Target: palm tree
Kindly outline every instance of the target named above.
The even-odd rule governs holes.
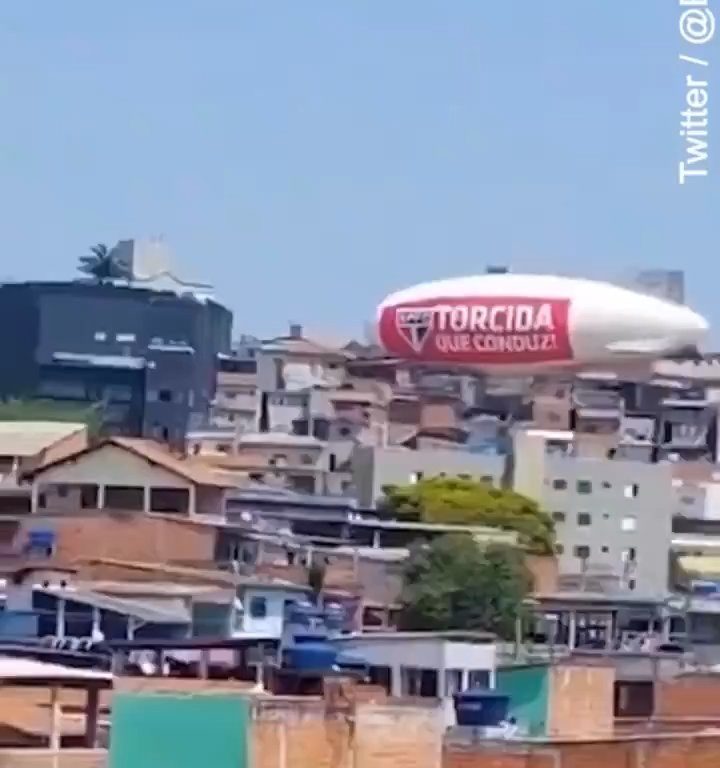
[[[79,271],[91,276],[99,283],[104,283],[116,279],[126,279],[130,276],[125,265],[119,262],[113,250],[108,248],[106,244],[100,243],[90,248],[90,254],[80,258],[80,262],[78,267]]]

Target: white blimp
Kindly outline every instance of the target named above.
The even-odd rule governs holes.
[[[614,368],[681,355],[697,348],[707,333],[709,325],[704,318],[687,307],[603,282],[556,276],[506,273],[483,275],[429,282],[395,292],[382,301],[377,310],[378,340],[390,356],[434,364],[463,366],[496,373],[540,373],[554,369],[585,370],[592,368]]]

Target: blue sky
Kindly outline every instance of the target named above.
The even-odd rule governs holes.
[[[92,242],[161,233],[174,247],[187,275],[216,283],[219,297],[235,310],[236,330],[270,335],[292,319],[340,333],[358,330],[386,292],[417,281],[476,272],[492,262],[523,269],[615,278],[636,267],[681,267],[687,271],[690,302],[720,325],[718,304],[720,183],[712,176],[680,188],[676,180],[685,67],[679,63],[678,7],[673,0],[516,0],[512,3],[462,0],[134,0],[123,2],[3,0],[0,4],[0,206],[3,212],[0,277],[20,279],[72,277],[76,260]],[[709,159],[720,160],[720,138]],[[720,65],[715,44],[706,53]]]

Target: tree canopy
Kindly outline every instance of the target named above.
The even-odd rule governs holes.
[[[414,550],[406,564],[402,597],[403,608],[400,617],[401,628],[409,630],[471,630],[492,632],[505,639],[513,638],[516,618],[524,613],[523,602],[528,593],[531,581],[524,565],[523,553],[517,548],[499,545],[481,546],[466,534],[449,534],[436,539],[429,545]]]
[[[552,554],[554,544],[554,526],[551,517],[540,509],[536,502],[513,491],[498,489],[487,483],[461,478],[436,477],[422,480],[414,484],[399,486],[387,486],[384,490],[385,496],[380,505],[382,509],[391,512],[401,519],[433,523],[479,525],[499,528],[518,532],[520,542],[528,551],[538,554]]]
[[[90,248],[90,254],[80,258],[78,269],[85,274],[91,276],[101,283],[115,279],[126,279],[130,277],[129,273],[125,265],[118,260],[113,249],[109,249],[107,245],[100,243]]]

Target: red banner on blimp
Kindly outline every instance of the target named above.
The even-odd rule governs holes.
[[[515,364],[572,361],[573,355],[569,332],[569,299],[526,297],[454,297],[404,303],[384,308],[379,319],[379,333],[381,342],[390,355],[427,361],[469,364]]]

